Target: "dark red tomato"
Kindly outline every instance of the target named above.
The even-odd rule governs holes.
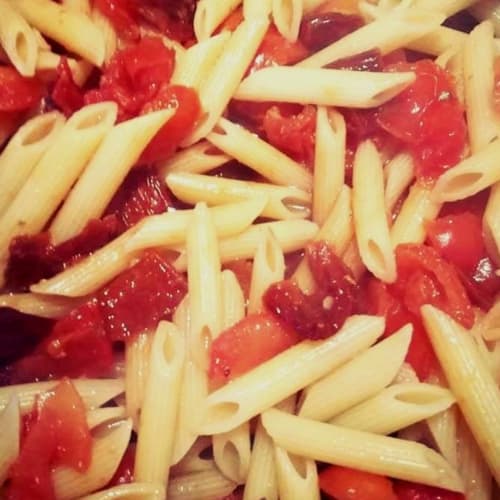
[[[351,468],[332,465],[320,472],[319,477],[319,486],[322,491],[337,500],[398,500],[394,492],[391,480],[383,476],[370,473]]]
[[[495,59],[494,67],[495,81],[494,85],[493,98],[495,109],[499,114],[500,112],[500,56]]]
[[[99,307],[103,318],[108,338],[112,340],[126,340],[155,327],[159,320],[170,318],[174,310],[187,292],[187,284],[184,276],[176,271],[165,259],[155,252],[147,252],[139,262],[117,277],[98,294]]]
[[[62,57],[57,68],[57,78],[51,93],[51,98],[55,105],[68,117],[84,105],[84,96],[82,90],[78,87],[74,81],[72,73],[66,58]]]
[[[36,105],[40,100],[42,96],[43,88],[41,84],[37,79],[24,77],[19,74],[13,67],[7,66],[0,66],[0,112],[26,111]]]
[[[38,401],[39,405],[36,412],[36,419],[28,426],[26,435],[23,440],[19,456],[11,468],[10,475],[10,481],[7,492],[7,499],[12,500],[36,499],[45,500],[51,500],[55,498],[51,477],[53,466],[64,465],[70,467],[80,472],[84,472],[90,464],[92,442],[90,432],[87,424],[85,407],[78,393],[69,380],[65,379],[58,384],[53,391],[42,396]]]
[[[448,73],[430,60],[421,60],[411,64],[404,63],[393,66],[388,70],[413,71],[417,74],[415,82],[393,99],[378,108],[377,122],[385,130],[398,139],[410,149],[416,161],[417,167],[417,176],[421,178],[436,178],[462,158],[466,141],[467,132],[463,109],[456,95],[453,81]]]
[[[336,255],[333,250],[325,241],[311,243],[306,249],[306,257],[316,285],[315,291],[309,295],[303,293],[293,280],[285,280],[271,285],[264,294],[263,301],[265,305],[271,312],[279,317],[304,338],[315,339],[327,338],[337,332],[341,327],[346,319],[353,313],[358,293],[358,287],[350,271]]]
[[[426,485],[402,481],[396,481],[394,487],[398,500],[465,500],[465,495],[464,494]]]
[[[134,481],[133,471],[134,471],[136,448],[136,443],[130,443],[127,448],[115,473],[110,481],[106,487],[110,488],[118,485],[130,483]]]
[[[366,51],[351,57],[340,59],[326,66],[329,68],[336,69],[343,69],[353,71],[370,71],[374,72],[383,70],[384,62],[381,53],[378,49],[371,49],[373,50]]]
[[[260,314],[250,314],[231,327],[221,333],[212,343],[210,350],[210,356],[209,377],[214,384],[218,385],[239,376],[290,347],[299,341],[299,337],[296,332],[283,322],[270,313],[262,313]]]
[[[201,105],[196,91],[190,88],[179,85],[169,85],[165,84],[160,89],[155,98],[147,102],[141,111],[141,115],[156,110],[175,108],[176,110],[174,115],[160,130],[152,140],[141,156],[140,162],[145,163],[151,163],[167,159],[173,154],[182,141],[193,129],[200,115],[201,109]]]
[[[139,25],[137,23],[136,11],[133,0],[94,0],[94,6],[106,17],[110,20],[113,26],[120,36],[128,40],[135,40],[139,39],[140,33]]]

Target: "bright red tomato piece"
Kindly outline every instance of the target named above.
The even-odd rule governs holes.
[[[36,105],[41,100],[43,88],[41,84],[37,79],[24,77],[19,74],[13,67],[7,66],[0,66],[0,112],[26,111]]]
[[[331,465],[319,473],[319,484],[321,490],[336,500],[398,500],[393,490],[392,481],[386,477],[346,467]]]
[[[20,454],[11,469],[7,498],[11,500],[37,499],[44,500],[51,500],[55,498],[51,477],[52,467],[60,465],[71,467],[80,472],[84,472],[90,464],[92,444],[90,432],[87,424],[85,407],[78,393],[69,380],[65,379],[57,385],[53,391],[41,397],[38,402],[38,407],[33,420],[27,428],[27,432],[22,444]]]
[[[155,252],[147,252],[139,262],[117,277],[99,293],[97,298],[108,338],[112,340],[127,340],[142,332],[149,330],[155,327],[159,320],[170,318],[175,309],[187,291],[187,284],[184,276],[176,271],[169,262]]]
[[[430,60],[422,60],[412,64],[398,64],[388,69],[400,71],[413,71],[417,74],[415,82],[393,99],[378,108],[377,122],[385,130],[398,139],[409,148],[416,160],[418,178],[435,178],[454,165],[461,159],[465,148],[467,132],[463,109],[457,97],[452,79],[448,73]]]
[[[84,105],[84,95],[82,91],[75,82],[66,58],[62,57],[57,68],[57,78],[51,93],[51,99],[62,112],[68,117]]]
[[[350,271],[327,243],[323,241],[311,243],[306,249],[306,257],[316,284],[316,290],[308,296],[302,291],[293,280],[284,280],[270,286],[264,294],[263,301],[266,307],[274,314],[288,324],[304,338],[315,339],[327,338],[337,332],[342,326],[345,320],[353,313],[358,297],[358,287]]]
[[[107,486],[107,488],[123,484],[127,484],[134,481],[134,477],[133,473],[135,464],[136,444],[134,443],[130,443],[127,448],[121,460],[115,473],[110,481]]]
[[[140,32],[139,26],[135,20],[137,19],[133,0],[94,0],[95,7],[106,17],[110,20],[113,26],[122,37],[128,40],[139,40]]]
[[[495,59],[494,67],[495,81],[493,95],[493,99],[495,107],[495,109],[499,114],[500,112],[500,56]]]
[[[209,376],[212,382],[218,385],[241,375],[290,347],[299,341],[297,333],[283,322],[270,313],[262,313],[258,314],[250,314],[231,327],[221,333],[212,343],[210,350],[210,357]]]
[[[394,487],[398,500],[465,500],[465,496],[464,494],[426,485],[402,481],[396,481]]]

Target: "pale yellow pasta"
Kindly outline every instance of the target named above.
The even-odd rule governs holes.
[[[32,291],[42,293],[77,297],[89,294],[101,287],[128,267],[143,249],[162,246],[167,247],[185,242],[186,230],[193,210],[180,211],[147,217],[111,242],[69,268],[50,279],[41,281],[31,287]],[[244,202],[211,209],[219,237],[227,236],[240,233],[259,215],[263,208],[265,201],[261,200],[252,200]]]
[[[336,111],[320,106],[317,110],[316,120],[315,141],[314,175],[313,180],[313,203],[312,220],[320,225],[323,224],[332,210],[338,195],[344,184],[345,165],[346,133],[345,121],[342,114]]]
[[[426,329],[450,387],[457,399],[458,404],[473,434],[494,477],[500,483],[500,443],[497,438],[500,431],[500,391],[488,367],[484,362],[473,338],[464,328],[444,313],[430,305],[424,305],[421,310]]]
[[[411,72],[363,72],[347,70],[292,66],[271,66],[252,73],[243,80],[237,90],[234,97],[238,99],[259,102],[269,101],[360,108],[369,108],[376,107],[393,98],[414,81],[415,75]]]
[[[199,41],[207,39],[230,13],[238,7],[242,0],[227,0],[223,2],[216,0],[201,0],[197,3],[194,19],[194,29],[197,40]]]
[[[143,483],[133,482],[131,483],[121,484],[87,496],[81,497],[80,500],[162,500],[165,496],[165,492],[162,486],[149,483]]]
[[[33,315],[45,318],[59,318],[66,315],[72,310],[82,304],[84,300],[65,297],[60,297],[47,295],[43,295],[31,293],[9,293],[0,295],[0,307],[7,307],[16,310],[25,314]]]
[[[342,259],[344,263],[351,271],[355,279],[358,281],[366,270],[366,268],[362,260],[356,239],[352,239],[349,243],[345,251],[342,256]]]
[[[204,406],[199,430],[201,434],[217,434],[235,428],[243,422],[269,408],[322,377],[372,344],[382,333],[384,326],[384,319],[371,316],[351,316],[334,336],[322,341],[304,341],[286,350],[237,378],[209,395]]]
[[[263,307],[262,300],[263,295],[269,286],[274,283],[283,280],[285,272],[285,259],[281,247],[270,229],[262,232],[258,243],[253,262],[248,303],[248,313],[256,313],[261,311]]]
[[[478,0],[472,5],[469,10],[477,19],[484,20],[490,20],[493,24],[496,36],[500,35],[500,7],[496,0]]]
[[[395,205],[412,182],[414,178],[414,163],[412,157],[407,153],[399,153],[384,166],[385,190],[384,195],[386,212],[389,219],[391,218]]]
[[[495,341],[500,340],[500,301],[497,297],[497,299],[491,308],[487,312],[485,316],[481,319],[479,324],[480,332],[484,339],[488,341]]]
[[[106,133],[112,126],[116,118],[117,105],[113,103],[107,102],[86,106],[77,112],[67,121],[58,134],[57,141],[52,142],[33,169],[27,180],[0,219],[0,273],[4,269],[8,253],[8,246],[12,238],[21,234],[34,234],[41,230],[50,218],[97,148]]]
[[[295,42],[298,37],[302,17],[303,5],[303,0],[272,0],[272,10],[273,22],[282,36],[290,42]]]
[[[114,27],[110,20],[97,8],[93,7],[91,11],[90,15],[94,24],[98,27],[102,34],[104,39],[104,62],[107,63],[117,49],[118,45],[118,37]]]
[[[438,7],[439,11],[444,13],[448,17],[449,17],[456,13],[469,7],[478,1],[476,0],[439,0],[439,4],[436,4],[436,0],[414,0],[413,5],[420,8],[432,10]]]
[[[455,405],[440,413],[426,419],[426,423],[430,433],[436,445],[436,449],[443,455],[452,466],[457,466],[457,423],[458,409]]]
[[[231,35],[227,30],[217,35],[208,38],[188,48],[176,64],[171,80],[172,84],[188,86],[198,90],[203,85],[213,66],[224,50]]]
[[[260,19],[251,18],[243,21],[232,34],[212,70],[199,90],[199,97],[205,114],[196,128],[184,142],[184,145],[191,145],[207,135],[217,123],[238,86],[254,56],[266,32],[269,23],[268,19],[258,18]],[[212,4],[218,3],[212,0]]]
[[[212,457],[211,449],[212,443],[211,437],[207,436],[200,436],[192,445],[180,461],[171,467],[171,472],[172,476],[177,476],[202,471],[216,467]]]
[[[245,259],[252,258],[255,253],[260,238],[261,232],[270,229],[273,233],[281,248],[284,253],[292,252],[301,249],[314,237],[318,230],[317,225],[307,220],[287,220],[253,225],[236,235],[221,239],[219,242],[219,252],[222,264],[238,259]],[[180,271],[185,270],[187,265],[185,251],[178,258],[173,265]]]
[[[500,178],[500,163],[497,161],[500,153],[500,140],[496,139],[481,150],[473,154],[445,172],[440,176],[435,185],[433,191],[433,196],[435,200],[440,202],[449,201],[454,201],[471,196],[484,189],[496,183]]]
[[[263,425],[276,444],[295,454],[315,460],[358,469],[377,474],[436,486],[454,491],[463,491],[463,485],[456,471],[435,451],[419,443],[378,435],[294,416],[271,408],[262,414]]]
[[[57,77],[57,69],[61,61],[62,56],[53,52],[49,49],[39,51],[36,66],[36,71],[41,80],[49,82],[55,81]],[[94,67],[91,63],[83,59],[77,60],[71,57],[65,57],[71,72],[73,79],[78,86],[82,86],[87,81]]]
[[[243,15],[245,19],[256,17],[255,18],[269,17],[272,11],[273,0],[243,0]]]
[[[175,172],[167,174],[165,179],[168,186],[175,196],[182,201],[193,204],[199,201],[204,201],[210,206],[260,198],[266,199],[267,201],[261,215],[273,219],[287,219],[306,218],[310,213],[311,197],[310,193],[292,186],[277,186],[269,183],[246,181],[213,176],[197,174]]]
[[[36,28],[43,34],[56,41],[71,52],[81,56],[98,67],[104,62],[105,50],[104,37],[99,29],[86,14],[74,10],[51,0],[15,0],[10,3],[26,19],[28,23]]]
[[[10,61],[20,74],[27,77],[34,76],[35,72],[36,61],[38,53],[38,46],[36,37],[32,29],[26,21],[14,8],[7,0],[0,0],[0,45],[7,55]]]
[[[473,29],[467,37],[463,49],[464,71],[464,84],[467,122],[470,147],[472,153],[478,152],[499,136],[500,122],[495,113],[492,99],[495,75],[493,66],[495,57],[493,39],[493,26],[491,22],[485,21]]]
[[[497,214],[500,213],[500,182],[496,182],[492,187],[490,193],[483,217],[483,236],[487,249],[497,265],[500,265],[500,219]]]
[[[52,480],[56,498],[66,500],[77,498],[97,490],[107,484],[115,472],[126,449],[130,439],[132,427],[131,420],[124,420],[119,423],[111,425],[107,428],[99,430],[93,437],[91,461],[88,469],[83,474],[67,466],[59,466],[52,471]]]
[[[302,401],[298,415],[316,420],[326,421],[365,400],[374,396],[391,383],[401,366],[407,353],[412,333],[411,325],[407,325],[396,333],[372,347],[361,353],[339,368],[305,389],[302,396]]]
[[[235,274],[227,268],[221,272],[222,296],[222,305],[223,309],[222,328],[227,329],[245,316],[245,298],[241,287]]]
[[[214,435],[212,439],[214,460],[220,471],[228,478],[238,484],[245,484],[250,464],[251,451],[250,436],[250,427],[249,422],[244,422],[239,426],[225,433]]]
[[[393,282],[396,278],[396,266],[394,253],[391,243],[389,229],[385,211],[383,173],[381,158],[374,144],[370,141],[366,141],[357,148],[354,160],[353,173],[353,194],[352,198],[355,234],[360,255],[365,266],[377,277],[385,282]]]
[[[297,64],[303,67],[321,67],[340,59],[346,58],[373,49],[379,49],[383,55],[405,46],[414,40],[421,38],[435,29],[444,21],[444,16],[438,12],[434,12],[413,8],[407,9],[395,9],[386,15],[382,15],[377,19],[340,39]]]
[[[44,153],[55,141],[65,122],[64,116],[58,112],[50,112],[33,118],[28,121],[16,132],[0,155],[0,215],[4,212],[24,184],[33,169]]]
[[[287,186],[295,186],[303,190],[310,190],[312,186],[312,175],[305,167],[291,159],[276,148],[244,128],[225,119],[220,119],[216,128],[206,137],[209,141],[222,151],[276,184]]]
[[[87,411],[86,418],[88,427],[91,430],[105,423],[109,423],[112,421],[122,420],[127,417],[126,410],[124,406],[112,406],[108,407],[97,408],[92,410]]]
[[[51,238],[55,245],[67,240],[81,232],[89,220],[101,217],[109,203],[130,170],[135,165],[143,151],[162,126],[175,114],[173,108],[146,114],[123,122],[113,127],[107,134],[74,186],[67,196],[50,227]]]
[[[207,141],[204,140],[185,149],[179,151],[170,158],[164,162],[161,162],[158,166],[162,175],[168,175],[171,173],[182,173],[203,174],[230,161],[231,157],[221,152]]]
[[[168,481],[175,436],[176,423],[178,412],[181,380],[185,359],[185,339],[173,323],[161,322],[156,330],[151,347],[150,357],[143,402],[141,410],[134,469],[134,479],[138,481],[159,484],[166,488]]]
[[[89,0],[62,0],[62,4],[70,9],[88,14],[90,13],[90,4]]]
[[[394,250],[399,244],[406,243],[423,243],[426,237],[426,224],[437,217],[441,208],[442,204],[434,200],[432,194],[432,190],[422,185],[415,183],[410,189],[407,197],[404,201],[398,214],[390,230],[390,237]]]
[[[0,411],[0,487],[8,476],[10,467],[14,462],[19,454],[20,446],[21,422],[21,418],[19,406],[19,401],[17,395],[13,394],[5,408]]]

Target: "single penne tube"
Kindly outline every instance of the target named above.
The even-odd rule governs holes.
[[[269,229],[261,233],[261,238],[257,246],[253,262],[248,301],[248,313],[256,313],[261,311],[263,307],[262,300],[263,295],[269,286],[273,283],[283,280],[285,273],[285,261],[283,252],[273,233]]]
[[[183,145],[190,145],[205,137],[213,128],[219,120],[232,97],[252,60],[268,28],[269,20],[262,18],[251,18],[243,21],[232,34],[219,57],[199,90],[199,96],[205,114],[196,128],[184,141]],[[207,0],[212,4],[223,5],[219,2]]]
[[[353,237],[354,231],[351,202],[351,190],[347,185],[343,185],[337,197],[335,204],[314,238],[315,241],[323,240],[332,245],[337,255],[342,255]],[[303,292],[313,291],[315,286],[314,279],[311,273],[306,260],[303,258],[292,276]]]
[[[120,379],[75,379],[71,381],[80,395],[86,408],[91,409],[97,408],[107,402],[124,392],[124,382]],[[6,386],[0,388],[0,412],[4,409],[13,395],[17,395],[21,411],[25,413],[31,410],[36,397],[39,395],[52,389],[57,385],[58,381],[50,381]]]
[[[34,117],[26,122],[14,135],[0,155],[0,215],[2,214],[22,187],[33,169],[49,146],[54,143],[65,121],[64,116],[58,112],[51,112]]]
[[[221,472],[228,478],[238,484],[244,484],[248,474],[251,454],[250,431],[249,421],[244,423],[232,430],[225,433],[217,434],[212,437],[214,461]]]
[[[130,439],[132,428],[132,420],[124,420],[120,423],[112,425],[99,431],[93,438],[91,462],[89,467],[83,474],[67,466],[60,466],[55,468],[52,473],[52,481],[56,498],[63,500],[81,497],[105,486],[110,480],[115,472],[126,449]]]
[[[345,121],[341,113],[319,106],[317,112],[316,119],[315,142],[314,174],[313,181],[313,204],[312,217],[313,221],[321,225],[325,222],[334,205],[339,192],[344,184],[345,167],[346,129]]]
[[[21,234],[34,234],[43,228],[55,211],[97,148],[104,136],[113,125],[116,118],[117,108],[116,103],[104,102],[86,106],[71,116],[59,132],[57,140],[52,142],[33,169],[30,175],[0,219],[0,271],[4,269],[8,255],[8,247],[12,238]]]
[[[434,9],[430,11],[411,7],[407,9],[396,9],[379,17],[372,22],[345,36],[297,64],[302,67],[319,68],[340,59],[346,58],[373,49],[379,49],[383,55],[403,47],[414,40],[419,39],[436,29],[444,21],[445,16]]]
[[[464,328],[443,312],[429,305],[424,305],[421,310],[425,327],[450,387],[456,397],[461,411],[485,458],[496,481],[500,483],[500,443],[497,438],[500,431],[500,391],[487,365],[483,360],[473,337]]]
[[[305,389],[302,395],[302,401],[298,415],[310,419],[325,421],[374,396],[391,383],[401,366],[407,353],[412,334],[412,325],[407,325],[396,333],[363,352],[330,374]],[[374,370],[375,365],[379,368]]]
[[[463,48],[464,74],[464,84],[468,135],[472,154],[482,149],[498,136],[500,128],[500,121],[495,112],[492,99],[495,76],[494,71],[494,62],[495,56],[493,24],[489,21],[484,21],[473,29],[467,37]]]
[[[210,37],[215,30],[230,13],[238,7],[242,0],[228,0],[224,2],[213,0],[202,0],[197,4],[193,23],[195,34],[198,41],[204,40]]]
[[[93,409],[88,411],[86,417],[88,426],[91,430],[105,423],[109,423],[110,421],[123,420],[126,416],[126,410],[124,406],[113,406],[107,407]]]
[[[90,13],[90,1],[88,0],[62,0],[62,2],[61,3],[71,9],[88,14]]]
[[[441,412],[450,407],[455,401],[453,394],[447,389],[432,384],[416,383],[398,384],[390,386],[371,398],[348,410],[330,420],[332,424],[343,426],[372,433],[388,435]]]
[[[310,193],[294,187],[277,186],[267,183],[246,181],[205,175],[185,173],[168,173],[165,179],[169,188],[178,199],[187,203],[194,204],[199,201],[203,201],[212,206],[258,198],[265,198],[267,202],[262,212],[262,216],[274,219],[286,219],[307,218],[310,213],[311,197]]]
[[[272,408],[262,414],[263,425],[275,443],[291,453],[319,461],[358,469],[376,474],[435,486],[455,491],[463,491],[463,485],[456,471],[435,451],[419,443],[374,434],[298,417]]]
[[[295,42],[298,37],[303,10],[303,4],[302,0],[272,0],[272,10],[273,22],[282,36],[290,42]]]
[[[56,80],[57,76],[57,69],[62,59],[62,56],[51,51],[49,46],[49,49],[39,50],[36,66],[36,74],[45,82],[52,82]],[[71,57],[64,56],[71,71],[73,79],[77,85],[81,87],[88,79],[94,67],[91,63],[83,59],[77,60]]]
[[[170,468],[172,477],[188,474],[194,472],[198,472],[216,467],[212,457],[212,439],[208,436],[200,436],[193,444],[180,461]]]
[[[243,0],[243,15],[245,19],[256,17],[255,18],[269,17],[272,11],[273,0]]]
[[[278,488],[273,441],[268,435],[263,426],[259,418],[255,432],[248,474],[244,489],[243,500],[278,500]]]
[[[93,6],[90,12],[90,16],[93,22],[102,33],[104,40],[104,62],[107,63],[110,59],[116,50],[118,45],[118,36],[111,22],[97,7]]]
[[[322,341],[304,341],[284,351],[209,395],[203,408],[200,429],[200,434],[215,434],[228,431],[286,398],[325,375],[336,367],[350,359],[363,349],[369,347],[382,333],[384,326],[384,319],[372,316],[351,316],[334,336]]]
[[[230,494],[236,489],[237,484],[232,481],[221,473],[216,466],[209,469],[173,477],[169,483],[167,494],[168,500],[211,500],[224,497]]]
[[[165,496],[165,492],[162,486],[149,483],[132,482],[130,483],[117,485],[99,492],[81,497],[80,500],[162,500]]]
[[[281,447],[275,446],[275,462],[278,484],[279,496],[280,500],[293,500],[299,498],[314,500],[320,500],[320,493],[318,481],[317,465],[315,461],[301,456],[293,455]]]
[[[176,65],[171,80],[171,84],[188,86],[197,89],[201,86],[224,49],[231,35],[227,30],[214,36],[205,39],[187,49],[182,57]]]
[[[31,77],[35,75],[35,68],[38,51],[38,46],[35,34],[32,29],[26,21],[15,9],[8,0],[0,0],[0,11],[2,15],[0,18],[0,45],[6,53],[9,59],[13,65],[22,76]]]
[[[185,358],[185,339],[173,323],[161,322],[158,327],[152,342],[148,373],[140,417],[134,471],[134,479],[141,482],[147,482],[161,484],[166,488],[168,480],[171,461],[179,402],[180,386]]]
[[[245,313],[245,299],[243,291],[235,274],[230,269],[226,269],[221,272],[222,296],[223,317],[222,320],[222,329],[227,329],[244,317]]]
[[[143,249],[162,246],[167,247],[179,244],[185,241],[187,227],[192,214],[192,210],[185,210],[176,212],[146,217],[142,221],[102,248],[50,279],[41,281],[31,287],[33,291],[40,293],[69,296],[74,297],[87,295],[95,291],[127,268],[132,261]],[[217,229],[218,236],[222,237],[240,233],[261,213],[266,200],[252,200],[250,201],[213,208],[214,223]]]
[[[423,243],[426,237],[426,224],[437,217],[441,208],[442,204],[434,200],[432,196],[432,190],[422,185],[415,183],[410,189],[408,196],[404,201],[398,214],[390,230],[390,237],[394,250],[399,244],[406,243]]]
[[[85,301],[85,299],[78,299],[30,293],[18,293],[20,294],[9,293],[0,295],[0,307],[8,307],[22,313],[45,318],[59,318],[67,314],[72,310],[77,307]]]
[[[500,7],[495,0],[480,0],[473,3],[469,10],[476,19],[483,20],[489,20],[493,22],[495,33],[497,37],[500,33]]]
[[[313,239],[318,230],[317,225],[307,220],[287,220],[253,225],[236,235],[221,239],[219,242],[219,253],[222,263],[226,263],[238,259],[244,259],[253,258],[263,231],[271,230],[284,253],[292,252],[302,248]],[[186,269],[187,263],[185,252],[182,252],[174,263],[177,270],[182,271]]]
[[[496,139],[478,152],[473,154],[445,172],[439,178],[434,186],[432,194],[434,199],[439,202],[452,201],[460,200],[473,195],[482,190],[496,183],[500,178],[500,163],[497,161],[500,153],[500,140]]]
[[[483,216],[483,237],[487,248],[490,254],[497,265],[500,265],[500,220],[498,216],[500,208],[500,182],[496,182],[492,187],[489,195],[488,200]]]
[[[395,257],[391,242],[388,224],[386,216],[384,198],[383,168],[380,156],[374,144],[370,140],[359,145],[355,155],[353,170],[353,192],[352,199],[355,233],[360,255],[365,266],[377,277],[385,282],[393,282],[396,278],[396,268]]]
[[[216,128],[206,137],[210,142],[222,151],[276,184],[287,186],[295,186],[300,189],[307,191],[311,190],[312,184],[312,175],[305,167],[291,159],[280,151],[244,128],[225,119],[219,119]]]
[[[164,162],[159,163],[158,167],[162,175],[168,175],[172,173],[180,173],[203,174],[226,163],[231,160],[231,157],[221,152],[206,140],[204,140],[185,149],[179,151],[170,158]]]
[[[271,101],[360,108],[369,108],[376,107],[391,99],[402,91],[415,80],[415,75],[411,72],[363,72],[347,70],[301,67],[295,66],[274,66],[259,70],[249,75],[241,83],[234,97],[238,99],[259,102]]]
[[[109,203],[130,170],[139,158],[142,152],[161,127],[174,115],[174,109],[166,109],[134,118],[121,123],[115,126],[107,133],[99,147],[65,200],[50,227],[50,231],[53,243],[58,244],[78,234],[85,226],[90,219],[101,217]]]
[[[14,393],[4,409],[0,411],[0,485],[2,485],[8,476],[10,468],[18,456],[20,449],[21,419],[18,396]]]
[[[407,153],[400,153],[384,166],[385,191],[384,195],[386,211],[389,219],[396,204],[406,190],[410,185],[414,178],[414,163],[412,157]]]
[[[25,18],[28,23],[36,28],[42,33],[60,44],[71,52],[80,56],[97,66],[101,66],[104,60],[105,50],[104,38],[100,30],[93,23],[89,16],[81,12],[76,11],[50,0],[15,0],[10,3]],[[59,22],[54,22],[55,18]]]

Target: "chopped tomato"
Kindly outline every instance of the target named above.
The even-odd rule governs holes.
[[[392,481],[386,477],[346,467],[331,465],[319,473],[319,485],[321,490],[337,500],[398,500],[393,490]]]
[[[147,102],[141,111],[141,114],[163,109],[176,108],[174,116],[162,127],[149,144],[141,156],[140,162],[147,163],[151,163],[167,159],[173,154],[184,138],[186,138],[193,128],[200,115],[201,105],[196,91],[190,88],[179,85],[169,85],[165,84],[160,89],[155,98]]]
[[[86,411],[80,396],[70,381],[66,379],[57,385],[52,392],[47,393],[40,398],[35,419],[28,428],[27,433],[23,441],[19,456],[11,468],[7,497],[10,500],[22,500],[27,498],[45,500],[51,500],[55,498],[52,482],[52,467],[62,465],[70,467],[80,472],[84,472],[90,464],[92,441],[86,419]]]
[[[393,66],[388,70],[407,71],[415,71],[416,81],[397,96],[378,108],[377,122],[381,127],[403,143],[412,153],[417,163],[417,176],[421,178],[435,178],[454,165],[463,157],[467,133],[463,109],[457,97],[453,81],[448,73],[430,60],[420,60],[413,64],[401,63]]]
[[[134,481],[134,477],[133,473],[135,464],[136,447],[135,443],[130,443],[127,448],[121,460],[115,473],[110,481],[106,487],[110,488],[118,485],[130,483]]]
[[[493,100],[496,112],[500,114],[500,57],[496,57],[494,65],[494,74],[495,78],[494,83]]]
[[[25,111],[35,106],[40,100],[42,96],[42,85],[37,79],[24,77],[19,74],[14,67],[6,66],[0,66],[0,112]]]
[[[67,117],[79,109],[84,105],[84,96],[82,91],[75,82],[70,68],[65,57],[62,56],[57,68],[57,78],[51,93],[51,99],[56,105]]]
[[[240,6],[232,12],[223,22],[217,29],[216,32],[229,31],[234,32],[244,19],[243,14],[243,10]]]
[[[306,249],[306,257],[316,285],[315,290],[307,296],[295,282],[289,279],[271,285],[264,294],[263,301],[265,306],[278,317],[288,324],[304,338],[319,339],[331,336],[341,328],[345,320],[353,313],[358,293],[358,287],[350,271],[327,243],[322,240],[308,245]]]
[[[122,37],[129,40],[137,40],[140,35],[140,30],[136,20],[137,19],[133,0],[94,0],[94,5],[104,16],[110,20],[114,28],[120,35]]]
[[[127,340],[144,331],[154,328],[160,319],[169,319],[187,291],[187,284],[184,276],[177,272],[165,259],[155,252],[147,252],[139,262],[116,278],[98,294],[99,307],[104,320],[105,327],[109,340]]]
[[[209,376],[213,383],[220,384],[239,376],[269,359],[298,342],[299,336],[290,327],[270,313],[263,313],[259,314],[250,314],[231,327],[221,333],[212,343],[210,350],[210,359]]]
[[[355,55],[353,56],[337,60],[327,66],[327,68],[338,69],[343,69],[353,71],[370,71],[374,72],[382,70],[385,63],[380,51],[377,49],[372,49]]]
[[[394,487],[398,500],[465,500],[466,498],[464,494],[443,489],[436,487],[420,484],[403,481],[396,481]]]

